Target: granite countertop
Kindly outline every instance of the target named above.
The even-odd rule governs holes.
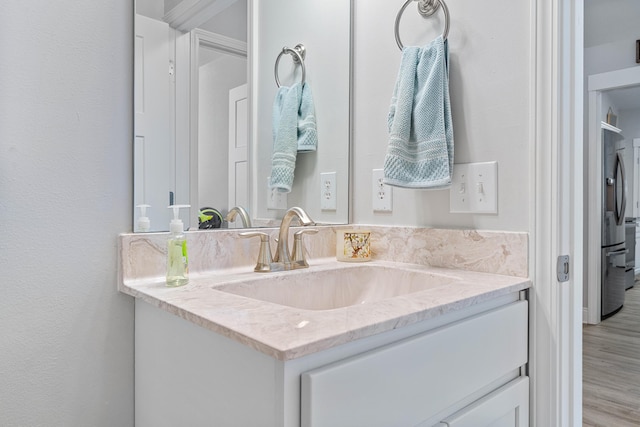
[[[362,338],[435,317],[531,287],[529,278],[379,260],[368,262],[366,266],[380,266],[452,276],[457,279],[443,286],[373,302],[328,310],[306,310],[258,300],[216,290],[216,287],[234,282],[274,279],[288,275],[307,274],[340,268],[355,268],[366,264],[339,263],[333,258],[315,259],[308,269],[285,272],[259,274],[246,267],[192,274],[188,285],[177,288],[165,287],[164,277],[151,277],[127,280],[120,284],[121,291],[217,333],[221,334],[280,360],[291,360]]]

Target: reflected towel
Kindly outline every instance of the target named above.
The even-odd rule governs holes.
[[[310,86],[305,83],[302,86],[302,91],[300,107],[298,113],[298,140],[297,142],[298,152],[314,152],[317,148],[317,132],[315,110],[313,99]]]
[[[291,191],[293,183],[295,166],[298,147],[297,137],[298,135],[298,114],[301,103],[302,91],[301,84],[297,83],[289,87],[281,86],[278,91],[274,100],[273,111],[273,137],[274,141],[272,159],[272,167],[270,184],[270,188],[274,188],[278,191],[287,193]]]
[[[450,186],[453,167],[453,134],[448,83],[448,51],[447,42],[440,36],[424,47],[407,47],[403,49],[400,68],[393,94],[389,115],[389,143],[384,164],[384,184],[409,188],[445,188]]]

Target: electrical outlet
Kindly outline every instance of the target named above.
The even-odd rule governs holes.
[[[320,202],[321,210],[337,210],[337,203],[336,192],[337,188],[336,181],[336,172],[328,172],[320,174],[320,192],[321,198]]]
[[[267,179],[267,210],[287,210],[287,193],[279,192],[275,189],[270,188],[270,175]]]
[[[374,211],[381,212],[392,212],[392,187],[384,184],[383,181],[384,174],[383,169],[372,169],[372,206]]]

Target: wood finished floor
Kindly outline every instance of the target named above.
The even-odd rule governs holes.
[[[584,325],[583,330],[583,426],[621,427],[630,426],[640,426],[640,284],[637,280],[635,286],[626,291],[624,307],[620,312],[597,325]]]

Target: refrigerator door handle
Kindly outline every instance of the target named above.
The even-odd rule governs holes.
[[[616,187],[614,191],[615,196],[616,224],[619,225],[623,225],[625,216],[626,204],[626,177],[623,158],[620,152],[617,152],[616,165],[616,179],[619,171],[620,174],[620,180],[615,180]],[[618,185],[622,186],[621,190],[622,198],[621,203],[620,210],[618,210],[618,199],[617,201],[618,193]]]
[[[615,256],[627,254],[630,251],[627,249],[621,249],[619,250],[614,251],[610,252],[607,252],[606,255],[607,257],[611,256]]]

